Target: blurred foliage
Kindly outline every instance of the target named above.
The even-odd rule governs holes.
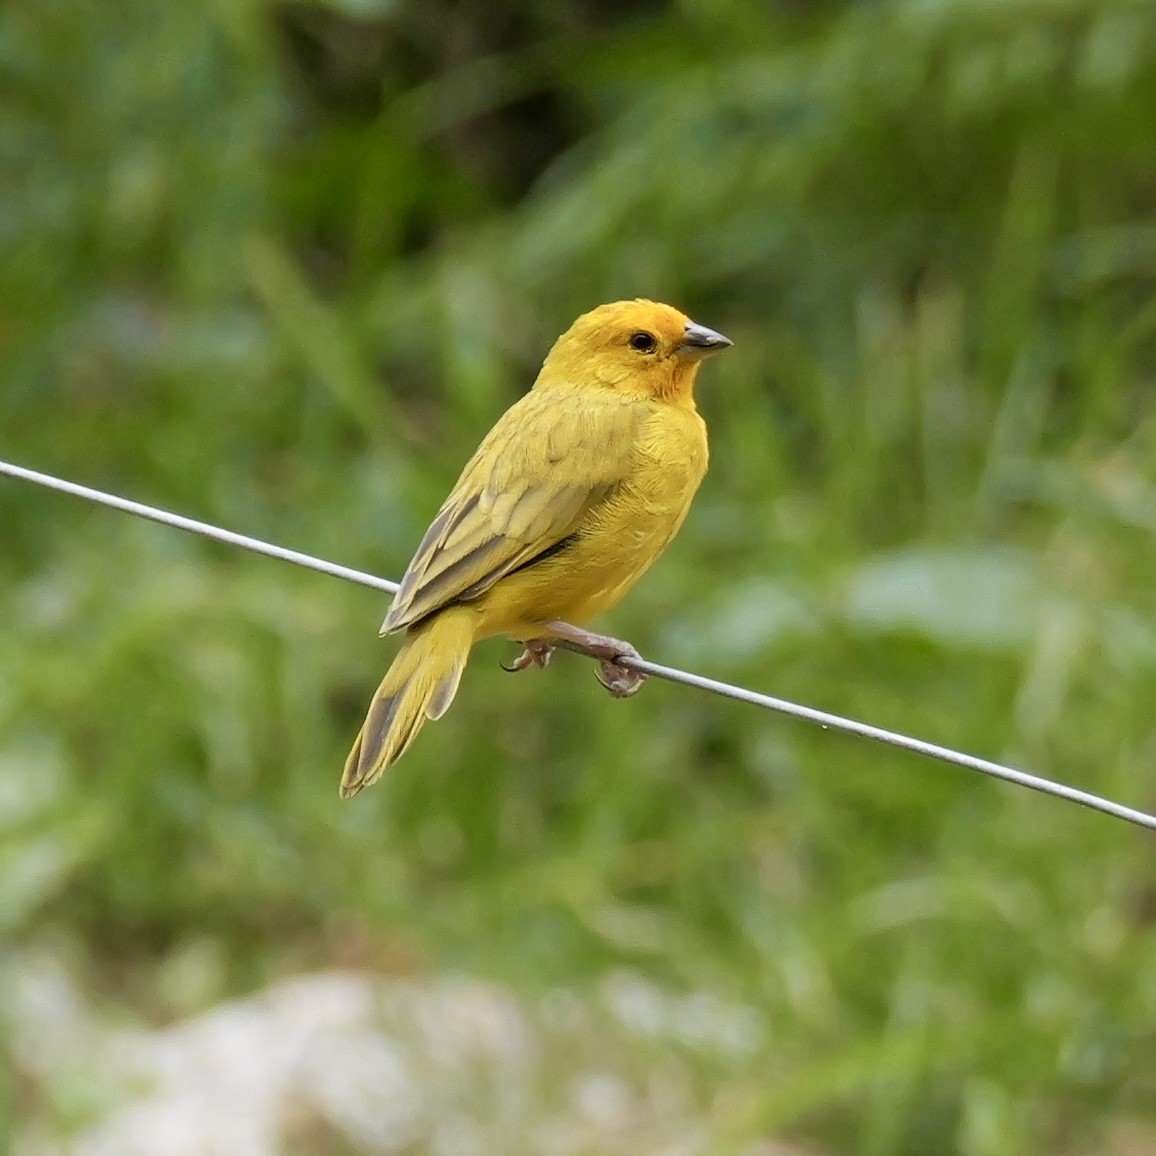
[[[1146,0],[892,0],[878,3],[340,0],[323,2],[12,0],[0,10],[0,404],[3,456],[383,573],[397,575],[467,453],[529,381],[553,336],[597,301],[636,294],[670,300],[736,341],[701,378],[715,461],[691,518],[666,559],[607,624],[649,655],[1032,768],[1148,808],[1156,805],[1156,7]],[[703,1065],[711,1153],[781,1134],[862,1156],[1108,1151],[1121,1126],[1156,1146],[1156,884],[1150,838],[1075,808],[664,684],[613,704],[577,659],[512,680],[498,670],[499,643],[478,650],[456,705],[380,787],[342,806],[335,789],[344,753],[391,650],[375,638],[384,604],[367,592],[6,481],[0,489],[0,929],[8,942],[49,943],[112,1003],[163,1019],[308,965],[349,964],[405,974],[464,968],[530,993],[591,985],[612,966],[756,1009],[767,1029],[757,1053]],[[188,995],[171,977],[190,950],[213,962]]]

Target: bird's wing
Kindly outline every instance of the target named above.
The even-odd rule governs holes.
[[[405,628],[452,602],[477,598],[503,577],[536,559],[574,532],[588,511],[607,498],[628,472],[640,414],[637,407],[614,395],[592,397],[579,391],[564,393],[531,391],[505,413],[483,441],[427,531],[407,569],[381,630],[385,633]]]

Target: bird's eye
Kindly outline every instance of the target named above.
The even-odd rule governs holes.
[[[642,353],[652,353],[657,347],[657,340],[650,332],[640,331],[631,335],[628,342],[631,348],[636,351]]]

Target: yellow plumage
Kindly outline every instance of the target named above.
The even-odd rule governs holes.
[[[617,603],[659,555],[681,526],[708,464],[706,430],[693,401],[693,382],[702,357],[731,343],[667,305],[641,300],[604,305],[579,318],[554,344],[532,389],[501,417],[474,454],[416,551],[383,624],[382,633],[406,629],[406,638],[377,693],[345,766],[341,789],[346,798],[372,782],[403,753],[427,719],[440,717],[452,700],[473,643],[499,634],[530,645],[538,662],[563,622],[580,626]],[[590,635],[613,651],[625,654],[624,644]]]

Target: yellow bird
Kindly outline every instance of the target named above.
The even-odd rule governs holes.
[[[548,663],[554,641],[577,642],[601,660],[601,682],[618,698],[634,693],[644,676],[614,662],[637,653],[629,644],[581,629],[582,625],[618,602],[665,549],[683,522],[709,461],[706,430],[692,397],[700,361],[732,342],[668,305],[638,299],[603,305],[580,317],[553,345],[531,390],[500,418],[469,462],[420,543],[384,621],[381,634],[406,630],[402,646],[376,693],[344,768],[340,792],[346,799],[373,782],[404,753],[427,719],[438,719],[451,704],[472,646],[481,639],[503,635],[526,646],[512,670]]]

